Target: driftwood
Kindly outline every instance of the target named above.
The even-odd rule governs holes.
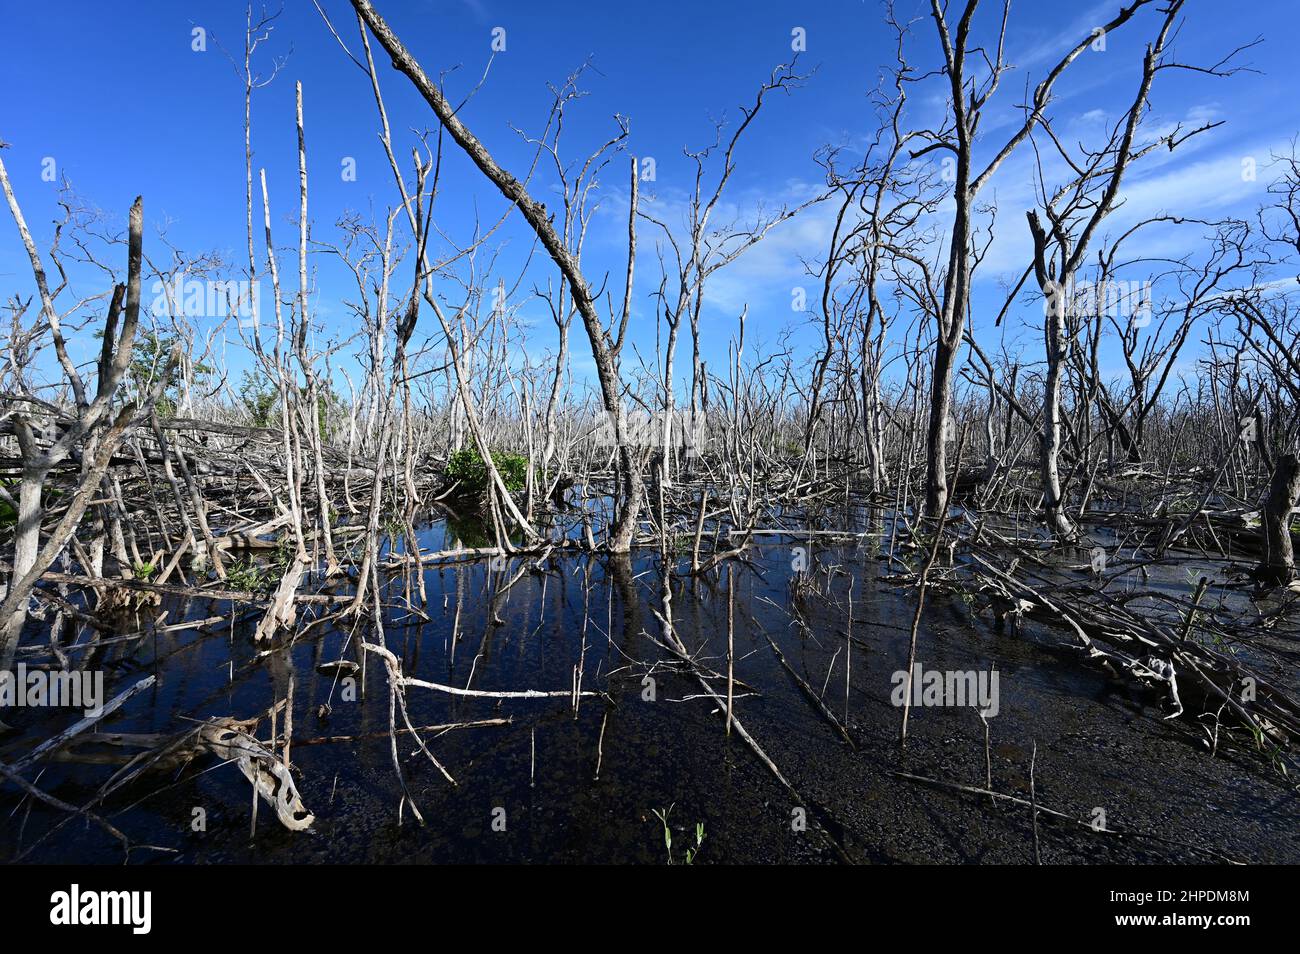
[[[369,643],[362,643],[362,648],[367,652],[378,654],[391,667],[396,667],[393,671],[396,686],[422,688],[462,697],[497,699],[516,699],[571,698],[575,695],[582,697],[597,697],[603,694],[595,691],[585,690],[576,692],[572,689],[558,690],[477,690],[456,687],[402,675],[397,657],[384,647]]]
[[[763,635],[773,651],[778,661],[788,674],[793,678],[803,694],[815,708],[853,750],[857,750],[857,745],[842,722],[834,715],[816,692],[794,669],[788,662],[776,643],[767,632],[763,630]],[[796,616],[799,626],[806,628],[802,619]]]
[[[199,727],[197,741],[200,747],[227,761],[234,761],[244,775],[255,787],[259,796],[272,807],[281,823],[290,830],[299,831],[310,828],[315,818],[305,807],[294,783],[290,769],[268,748],[245,730],[242,723],[232,719],[219,719]]]
[[[22,771],[44,756],[55,751],[114,712],[133,696],[154,685],[156,676],[150,675],[139,681],[104,704],[97,713],[85,717],[34,748],[25,757],[9,766],[15,771]]]
[[[268,641],[281,629],[292,629],[296,618],[295,596],[304,571],[304,565],[298,561],[292,561],[278,585],[269,608],[258,625],[254,635],[254,642]]]
[[[56,809],[89,819],[118,841],[129,859],[131,851],[140,848],[149,850],[169,852],[174,849],[146,845],[134,846],[125,834],[99,815],[84,807],[79,807],[63,801],[43,791],[4,764],[0,764],[0,776],[18,787],[32,797]]]
[[[1067,594],[1058,589],[1051,598],[1013,573],[1000,570],[978,552],[971,557],[979,569],[975,574],[984,586],[1001,592],[1005,600],[1027,603],[1029,611],[1039,610],[1043,623],[1069,629],[1088,658],[1146,683],[1163,686],[1168,694],[1172,718],[1184,713],[1184,691],[1180,696],[1179,675],[1203,692],[1208,702],[1202,712],[1226,708],[1257,734],[1282,744],[1300,735],[1300,705],[1260,676],[1245,669],[1237,659],[1185,638],[1186,624],[1178,626],[1184,636],[1167,626],[1133,615],[1101,592],[1090,594],[1080,591]],[[1258,688],[1252,700],[1244,700],[1238,688],[1248,679]]]

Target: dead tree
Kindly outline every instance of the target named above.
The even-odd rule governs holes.
[[[604,323],[589,285],[573,253],[555,229],[544,205],[533,198],[521,181],[501,167],[482,142],[463,124],[454,108],[368,0],[353,0],[353,6],[391,58],[393,66],[406,76],[429,105],[448,134],[506,199],[516,206],[564,276],[586,331],[599,382],[604,410],[612,424],[619,462],[620,490],[618,511],[607,544],[612,553],[629,551],[642,504],[643,490],[640,454],[630,435],[618,360],[626,328],[625,318],[615,335]]]
[[[774,228],[825,196],[819,196],[794,206],[783,206],[768,214],[759,213],[751,224],[716,226],[711,222],[735,169],[737,147],[762,108],[766,96],[772,92],[787,92],[806,78],[794,72],[794,62],[775,67],[768,80],[759,87],[751,106],[740,106],[742,118],[726,142],[712,188],[705,185],[711,158],[723,143],[724,122],[715,123],[715,142],[702,149],[684,152],[695,166],[693,189],[686,210],[686,235],[678,239],[670,225],[644,212],[640,215],[660,227],[675,257],[673,273],[664,275],[664,287],[673,282],[676,294],[659,293],[667,334],[661,373],[663,418],[660,429],[659,478],[667,488],[672,482],[676,406],[674,360],[683,317],[687,318],[691,339],[690,427],[702,429],[706,403],[707,372],[701,350],[700,321],[708,278],[764,239]]]
[[[1281,457],[1273,473],[1268,496],[1265,501],[1262,514],[1264,526],[1264,551],[1262,559],[1256,570],[1256,578],[1265,586],[1280,586],[1291,582],[1296,576],[1293,548],[1290,532],[1291,513],[1300,500],[1300,460],[1294,452]]]
[[[408,185],[393,151],[390,125],[371,50],[366,20],[358,9],[357,20],[366,63],[353,59],[369,78],[381,125],[380,138],[400,195],[414,245],[414,279],[401,317],[397,323],[397,354],[393,368],[403,400],[404,433],[409,432],[410,377],[407,371],[410,344],[419,316],[419,302],[421,298],[431,307],[441,327],[450,359],[446,365],[458,399],[454,412],[453,427],[459,444],[459,425],[462,419],[477,448],[487,474],[491,499],[500,503],[511,520],[532,540],[539,536],[530,521],[514,501],[493,460],[470,386],[473,354],[465,333],[464,314],[476,296],[473,288],[450,320],[434,292],[433,279],[457,260],[470,255],[506,220],[509,210],[485,233],[477,233],[477,239],[442,262],[430,261],[427,239],[434,230],[431,210],[438,191],[441,168],[441,137],[435,154],[425,141],[425,156],[414,150],[415,180],[413,191]],[[515,181],[518,190],[526,187]]]
[[[994,61],[981,49],[971,47],[971,27],[979,0],[966,0],[954,35],[941,0],[931,0],[931,13],[943,51],[943,71],[949,85],[948,119],[939,131],[925,130],[915,134],[929,143],[911,154],[914,159],[936,151],[946,151],[952,164],[953,206],[941,300],[934,317],[936,329],[931,379],[930,415],[926,438],[926,513],[933,518],[944,514],[948,499],[946,443],[951,435],[952,380],[968,314],[973,271],[976,263],[976,198],[1005,160],[1024,142],[1043,119],[1057,79],[1097,39],[1095,31],[1080,39],[1052,68],[1035,89],[1024,111],[1026,116],[981,170],[975,164],[976,133],[984,110],[1010,66],[1002,57],[1010,3],[1004,5]],[[1152,0],[1135,0],[1100,29],[1105,35],[1117,30]],[[982,80],[968,68],[967,55],[979,55],[989,67]]]
[[[1046,370],[1040,448],[1040,472],[1046,522],[1059,541],[1073,541],[1078,532],[1064,508],[1060,461],[1063,439],[1062,385],[1078,324],[1076,281],[1100,224],[1115,210],[1124,176],[1135,161],[1161,147],[1171,152],[1189,139],[1223,124],[1211,121],[1184,132],[1180,124],[1165,135],[1143,144],[1137,143],[1139,127],[1147,111],[1151,88],[1158,72],[1189,67],[1166,57],[1168,41],[1183,7],[1180,0],[1167,5],[1155,38],[1146,48],[1136,95],[1099,150],[1083,150],[1077,156],[1055,133],[1047,118],[1039,124],[1068,170],[1066,183],[1049,195],[1043,184],[1043,161],[1040,153],[1038,164],[1043,220],[1034,209],[1027,213],[1034,248],[1033,273],[1044,300],[1044,343]],[[1104,273],[1089,297],[1098,312],[1104,312],[1113,298],[1107,287],[1109,275]],[[1212,76],[1226,77],[1237,71],[1225,64],[1238,50],[1213,66],[1198,70]]]
[[[61,287],[51,292],[43,264],[22,213],[4,165],[0,159],[0,184],[28,255],[41,302],[41,319],[46,325],[72,397],[71,417],[55,411],[44,436],[38,437],[35,418],[42,405],[31,403],[32,410],[14,413],[12,421],[22,458],[12,568],[8,587],[0,612],[0,669],[9,669],[27,613],[28,601],[35,584],[68,544],[104,476],[111,458],[139,409],[134,401],[115,407],[114,398],[131,362],[140,311],[143,228],[142,198],[137,197],[129,213],[127,281],[114,287],[106,319],[94,396],[89,397],[86,384],[69,356],[54,299]],[[41,546],[42,496],[51,470],[75,453],[81,458],[80,480],[62,517]],[[179,356],[173,351],[166,374],[161,375],[146,403],[152,404]]]
[[[922,261],[928,237],[920,223],[941,204],[933,170],[907,161],[906,146],[913,135],[903,131],[907,69],[903,52],[903,30],[898,31],[896,67],[889,72],[891,83],[872,96],[881,123],[863,157],[854,167],[840,169],[840,149],[827,149],[819,161],[824,165],[830,194],[839,199],[826,256],[815,273],[821,280],[822,351],[814,363],[804,435],[804,461],[811,460],[813,440],[824,411],[823,388],[830,364],[839,352],[846,376],[857,363],[857,387],[860,393],[863,443],[871,490],[881,489],[885,476],[883,440],[884,414],[881,397],[886,332],[894,315],[882,299],[882,292],[902,271],[918,267],[923,280],[909,284],[921,292],[922,310],[930,299],[929,270]],[[851,392],[855,382],[845,380],[841,389]]]

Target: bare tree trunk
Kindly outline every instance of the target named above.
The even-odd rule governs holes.
[[[930,413],[926,436],[926,457],[927,461],[925,515],[931,518],[941,517],[945,512],[949,498],[946,449],[950,433],[949,420],[952,410],[952,375],[964,328],[965,301],[968,289],[953,293],[954,303],[961,311],[941,322],[939,336],[935,346],[931,385]],[[963,237],[959,264],[963,266],[966,256]],[[959,239],[954,232],[954,245]]]
[[[1058,282],[1051,278],[1047,261],[1047,236],[1035,211],[1029,210],[1027,217],[1034,243],[1034,270],[1046,304],[1044,319],[1044,342],[1047,368],[1044,387],[1042,428],[1039,435],[1040,459],[1044,514],[1048,526],[1059,541],[1073,541],[1078,532],[1064,511],[1059,466],[1061,443],[1061,402],[1062,376],[1067,340],[1066,317],[1071,305],[1069,298],[1073,282],[1073,274],[1065,271]],[[1067,245],[1062,251],[1062,259],[1069,258],[1070,249]],[[1062,235],[1057,241],[1066,242]]]
[[[303,114],[302,85],[300,81],[295,87],[296,119],[299,171],[300,198],[299,217],[299,275],[297,356],[307,383],[310,417],[309,441],[314,460],[318,518],[324,549],[326,577],[333,577],[341,572],[333,544],[332,519],[326,488],[322,444],[324,438],[321,432],[322,395],[311,357],[307,354],[308,308],[307,248],[308,242],[308,185]]]
[[[143,231],[142,199],[137,197],[129,213],[127,284],[115,286],[106,320],[94,399],[88,402],[82,378],[68,357],[60,324],[39,255],[32,240],[3,164],[0,160],[0,182],[28,254],[41,296],[43,313],[76,401],[76,418],[45,451],[38,448],[27,420],[18,418],[15,430],[23,456],[22,481],[19,489],[13,572],[0,611],[0,668],[9,669],[26,616],[27,603],[35,583],[69,542],[137,408],[129,403],[110,420],[113,399],[131,361],[140,308]],[[79,442],[82,448],[82,479],[64,514],[43,548],[39,546],[41,500],[47,475],[59,463],[68,457]],[[152,405],[179,358],[175,349],[146,402]]]
[[[630,442],[617,358],[626,324],[626,301],[623,326],[617,339],[611,339],[599,316],[589,286],[574,257],[552,225],[544,206],[531,196],[524,184],[500,166],[483,144],[459,119],[455,110],[368,0],[352,0],[354,8],[391,57],[393,66],[409,78],[455,142],[460,146],[480,170],[519,210],[568,281],[574,301],[583,320],[591,348],[605,411],[613,425],[618,452],[621,489],[620,503],[608,545],[613,552],[628,552],[635,531],[642,502],[641,456]]]
[[[1046,522],[1059,541],[1071,541],[1077,537],[1077,530],[1067,515],[1063,506],[1059,462],[1061,446],[1061,393],[1063,360],[1065,355],[1065,319],[1063,310],[1058,314],[1045,317],[1045,349],[1047,357],[1047,371],[1045,384],[1043,429],[1040,438],[1040,460]]]
[[[1300,459],[1294,453],[1281,456],[1272,478],[1269,494],[1264,506],[1264,556],[1256,571],[1256,576],[1263,584],[1272,586],[1288,584],[1296,577],[1293,546],[1290,534],[1291,511],[1300,499]]]
[[[950,85],[949,109],[951,113],[942,138],[927,136],[931,144],[911,154],[914,159],[933,150],[947,150],[955,161],[953,187],[954,210],[942,299],[938,314],[927,444],[926,513],[932,518],[943,514],[948,500],[946,469],[947,420],[951,410],[951,379],[964,332],[973,269],[977,262],[971,253],[972,210],[975,199],[1004,161],[1026,140],[1043,119],[1055,82],[1094,39],[1094,33],[1081,38],[1052,68],[1034,90],[1023,121],[980,173],[972,167],[973,148],[981,112],[999,85],[1002,73],[1008,68],[1002,57],[1006,25],[1006,6],[997,47],[997,61],[988,63],[990,75],[982,85],[966,72],[971,26],[978,0],[966,0],[955,33],[948,28],[946,4],[931,0],[931,12],[944,54],[944,70]],[[1108,35],[1131,19],[1149,0],[1135,0],[1099,29]]]

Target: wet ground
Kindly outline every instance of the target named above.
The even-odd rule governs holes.
[[[522,562],[495,569],[482,562],[426,570],[423,605],[409,576],[388,583],[384,639],[410,677],[479,690],[571,690],[579,666],[583,688],[605,694],[582,699],[576,714],[569,698],[472,700],[414,687],[407,698],[415,726],[504,718],[510,723],[427,734],[429,748],[457,781],[451,786],[404,735],[397,747],[423,826],[402,801],[390,750],[386,674],[377,657],[357,652],[357,640],[376,638],[369,623],[349,631],[319,626],[268,656],[251,639],[259,613],[223,602],[164,600],[169,621],[221,616],[225,622],[111,646],[95,661],[118,689],[151,672],[159,682],[105,722],[113,732],[176,732],[191,719],[262,713],[294,683],[293,759],[303,800],[317,819],[309,833],[286,832],[264,804],[250,839],[251,788],[235,767],[205,756],[180,774],[150,775],[110,802],[105,814],[134,841],[176,848],[176,854],[135,853],[138,862],[516,862],[667,862],[660,812],[668,815],[675,864],[704,828],[695,863],[792,862],[1027,863],[1035,859],[1035,832],[1029,808],[898,778],[901,771],[971,786],[985,785],[985,726],[973,706],[913,707],[906,751],[899,752],[893,675],[906,666],[915,590],[887,581],[878,543],[810,547],[814,588],[797,597],[790,586],[795,541],[767,539],[734,568],[734,637],[737,717],[798,792],[792,796],[735,733],[728,739],[721,710],[660,646],[663,573],[657,552],[620,562],[601,557],[557,556],[500,595]],[[1295,783],[1259,759],[1226,746],[1211,758],[1194,724],[1164,721],[1156,696],[1082,664],[1058,633],[1031,622],[1000,634],[959,596],[931,593],[918,643],[918,661],[928,670],[998,670],[999,712],[987,720],[993,788],[1028,800],[1031,763],[1037,804],[1085,820],[1103,810],[1107,827],[1157,833],[1167,841],[1118,837],[1038,816],[1037,849],[1044,863],[1204,862],[1195,845],[1246,862],[1300,862]],[[45,835],[64,816],[29,805],[8,788],[0,796],[0,857],[38,845],[29,860],[120,862],[118,843],[82,820]],[[726,672],[728,573],[674,579],[671,603],[676,632],[702,664]],[[39,786],[71,804],[85,802],[114,769],[53,762],[40,775]],[[767,638],[848,729],[857,749],[846,744],[778,660]],[[66,715],[24,712],[5,719],[32,738],[43,738],[68,722]],[[341,658],[366,662],[355,702],[338,675],[316,667]],[[312,743],[325,736],[368,736],[360,741]],[[408,591],[428,620],[401,605]]]

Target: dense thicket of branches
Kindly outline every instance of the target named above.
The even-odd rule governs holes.
[[[1110,229],[1133,168],[1215,128],[1152,123],[1151,101],[1168,71],[1195,71],[1205,83],[1231,82],[1240,50],[1213,64],[1183,64],[1171,49],[1184,3],[1133,0],[1104,25],[1105,36],[1141,36],[1143,53],[1125,68],[1133,93],[1096,142],[1070,142],[1055,130],[1054,93],[1099,34],[1080,35],[1016,105],[1002,94],[1007,15],[931,0],[928,16],[904,24],[885,10],[898,50],[873,97],[877,119],[864,154],[821,149],[824,188],[809,201],[720,225],[714,219],[770,97],[803,94],[797,63],[778,66],[713,144],[687,154],[697,172],[682,221],[663,221],[638,198],[642,176],[621,117],[594,153],[573,157],[562,134],[581,96],[582,69],[558,86],[540,130],[521,134],[533,157],[525,169],[503,167],[438,78],[442,63],[421,63],[369,0],[350,0],[355,18],[325,22],[374,95],[375,121],[392,173],[391,204],[373,220],[355,215],[310,231],[311,95],[298,87],[298,128],[298,195],[273,195],[252,163],[250,102],[283,65],[259,74],[255,60],[275,21],[250,15],[244,53],[247,262],[237,266],[145,241],[142,199],[131,208],[127,236],[114,235],[67,190],[54,239],[39,249],[2,162],[0,178],[35,284],[9,297],[0,376],[0,503],[8,584],[0,611],[0,670],[27,637],[59,643],[57,619],[105,621],[163,591],[244,594],[267,604],[261,636],[292,631],[296,600],[331,599],[341,619],[377,615],[381,575],[405,565],[570,547],[620,555],[638,547],[691,552],[687,573],[708,573],[746,550],[760,531],[856,530],[854,513],[889,513],[891,541],[930,558],[903,578],[925,590],[940,551],[969,571],[946,579],[1008,605],[1057,611],[1090,649],[1149,679],[1162,674],[1139,653],[1101,648],[1117,632],[1135,632],[1261,732],[1284,735],[1297,713],[1281,692],[1250,707],[1230,695],[1241,673],[1209,650],[1178,647],[1168,620],[1143,620],[1099,599],[1068,612],[1010,566],[1008,524],[1036,538],[1039,551],[1094,545],[1151,562],[1182,546],[1249,561],[1259,588],[1286,586],[1296,575],[1289,522],[1300,492],[1300,318],[1291,302],[1300,247],[1300,159],[1274,156],[1268,198],[1253,219],[1200,220],[1169,211]],[[792,217],[831,210],[823,248],[806,250],[814,293],[800,321],[815,345],[760,352],[747,339],[747,310],[726,330],[701,323],[708,281]],[[468,236],[447,236],[438,217],[449,151],[460,151],[504,202]],[[602,190],[626,202],[626,266],[614,288],[584,263],[584,240]],[[1001,211],[999,229],[1028,228],[1033,251],[999,309],[972,291]],[[338,261],[356,286],[345,302],[356,331],[329,338],[311,312],[313,262]],[[192,279],[219,290],[235,319],[198,327],[177,299],[141,310],[141,284],[180,289]],[[423,552],[417,529],[446,505],[482,516],[485,537],[451,554]],[[990,184],[1011,158],[1033,158],[1035,206],[998,210],[986,202]],[[382,89],[409,82],[428,106],[425,134],[395,142]],[[937,81],[947,88],[940,124],[917,127],[907,107],[910,90]],[[520,274],[497,267],[497,237],[520,224],[537,248]],[[533,349],[518,307],[539,298],[555,323],[558,348]],[[638,352],[628,331],[637,296],[653,302],[655,352]],[[1042,322],[1041,345],[1010,351],[995,329],[1005,321]],[[218,343],[238,333],[253,362],[237,381],[227,369]],[[73,301],[71,268],[110,275],[102,295]],[[102,334],[102,354],[90,367],[73,363],[67,337]],[[1175,258],[1144,255],[1145,240],[1174,234],[1189,251]],[[294,202],[298,221],[292,255],[271,227]],[[589,382],[574,374],[578,356],[595,370]],[[394,691],[408,684],[390,653]],[[250,573],[249,552],[275,553]],[[728,356],[722,368],[705,360],[710,347]]]

